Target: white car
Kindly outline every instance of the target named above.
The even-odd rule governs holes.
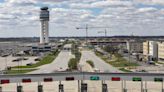
[[[100,69],[96,68],[92,69],[95,71],[93,72],[100,72]]]

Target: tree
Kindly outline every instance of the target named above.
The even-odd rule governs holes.
[[[105,46],[104,49],[105,51],[111,53],[109,54],[114,54],[118,53],[119,49],[116,47],[108,45],[109,46]]]
[[[69,69],[74,70],[75,70],[79,67],[77,67],[78,62],[76,58],[71,58],[69,62],[68,61],[68,65]]]
[[[94,61],[89,60],[87,61],[86,61],[91,67],[95,67],[94,63],[92,62]]]

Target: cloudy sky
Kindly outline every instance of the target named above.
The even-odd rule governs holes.
[[[164,0],[0,0],[0,37],[38,37],[40,32],[40,28],[39,13],[40,7],[48,6],[50,11],[50,36],[85,36],[85,30],[76,30],[76,27],[85,27],[86,23],[90,27],[107,27],[108,36],[119,35],[164,35]],[[89,36],[102,36],[105,34],[98,31],[104,31],[106,28],[89,28]]]

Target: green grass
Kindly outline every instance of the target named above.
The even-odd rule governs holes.
[[[136,66],[140,66],[136,63],[129,62],[120,55],[117,55],[116,53],[115,57],[116,59],[112,61],[108,61],[110,60],[106,57],[104,57],[104,55],[98,52],[95,52],[95,54],[105,61],[105,62],[110,64],[115,67],[123,67]]]
[[[129,62],[123,58],[117,58],[117,60],[108,62],[110,64],[116,67],[122,67],[135,66],[140,66],[136,63]]]
[[[122,68],[118,69],[124,72],[133,72],[129,70],[128,70],[124,68]]]
[[[164,64],[163,62],[156,62],[154,63],[160,64]]]
[[[87,61],[86,61],[90,66],[94,68],[95,66],[93,62],[94,61],[89,60]]]
[[[40,61],[30,66],[16,66],[11,68],[35,68],[43,65],[52,63],[54,59],[58,56],[59,52],[58,50],[55,54],[49,54],[46,56]]]
[[[6,74],[23,74],[34,71],[34,70],[38,70],[36,69],[29,69],[27,70],[10,70],[6,71]]]
[[[75,58],[71,58],[68,63],[68,65],[69,69],[74,70],[78,69],[78,60]]]
[[[101,53],[100,54],[97,50],[95,53],[95,54],[107,63],[110,61],[110,60]]]

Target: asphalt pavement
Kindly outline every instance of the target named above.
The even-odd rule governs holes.
[[[103,72],[122,72],[120,71],[116,68],[114,67],[109,64],[108,64],[103,60],[97,56],[95,54],[93,51],[82,51],[82,54],[80,62],[80,63],[84,64],[82,63],[87,61],[88,60],[94,61],[93,62],[94,64],[96,69],[98,69]]]
[[[115,69],[115,68],[109,65],[102,60],[93,53],[95,52],[89,51],[82,51],[82,56],[80,62],[81,63],[85,65],[81,68],[84,68],[81,70],[87,70],[91,72],[93,72],[93,70],[91,66],[84,61],[88,60],[92,60],[95,64],[96,67],[103,70],[109,69],[110,71],[114,71]],[[68,52],[62,51],[56,59],[51,64],[45,65],[41,67],[40,68],[40,69],[32,73],[39,73],[44,71],[48,71],[50,72],[57,68],[57,69],[62,67],[63,68],[65,69],[69,60],[69,58],[73,57],[71,54],[71,52]],[[88,92],[101,92],[102,88],[102,81],[95,81],[83,80],[83,82],[88,84]],[[41,82],[41,83],[43,86],[44,92],[59,92],[58,87],[59,89],[59,81],[55,81],[53,82],[49,82],[45,83]],[[105,81],[105,82],[108,86],[108,90],[111,92],[122,92],[122,81],[112,81],[108,80],[110,81]],[[79,92],[78,90],[78,86],[77,81],[63,81],[60,83],[64,84],[64,91],[67,92]],[[126,87],[128,90],[128,92],[140,92],[141,90],[141,82],[136,82],[126,81]],[[38,83],[21,83],[21,84],[23,87],[23,91],[26,92],[37,92],[37,87]],[[149,92],[160,92],[161,90],[161,82],[156,83],[152,82],[154,83],[149,82],[148,84],[147,82],[147,87]],[[2,88],[3,92],[16,92],[16,88],[17,84],[15,83],[13,84],[2,85],[3,89]],[[144,82],[143,82],[144,84],[146,83]]]
[[[71,51],[61,51],[55,60],[51,63],[50,64],[44,65],[40,67],[39,68],[38,70],[31,72],[30,73],[30,74],[43,73],[51,73],[57,71],[63,71],[67,69],[68,67],[68,63],[70,59],[74,57],[71,53]]]

